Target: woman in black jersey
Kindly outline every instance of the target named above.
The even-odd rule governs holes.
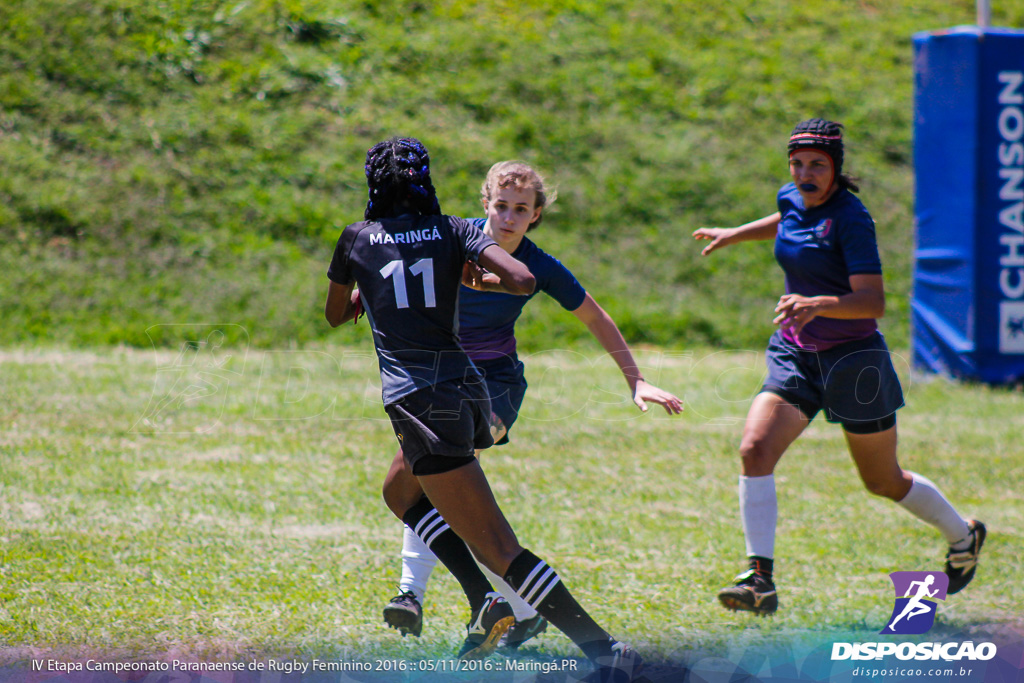
[[[474,261],[501,280],[487,279],[486,285],[514,293],[531,293],[536,283],[527,268],[463,219],[442,215],[429,174],[429,157],[421,142],[412,138],[392,138],[369,149],[365,167],[370,196],[363,221],[347,226],[337,244],[328,274],[330,281],[325,314],[332,327],[354,318],[361,306],[368,316],[379,361],[385,406],[409,467],[394,478],[387,502],[393,513],[415,531],[462,585],[473,611],[461,657],[476,658],[488,655],[514,620],[511,610],[476,565],[473,556],[508,583],[499,590],[513,590],[576,643],[596,665],[595,678],[628,682],[641,669],[641,659],[632,649],[610,637],[574,599],[550,565],[521,546],[497,504],[473,451],[492,445],[489,427],[490,404],[480,375],[459,346],[454,330],[458,292],[467,261]]]

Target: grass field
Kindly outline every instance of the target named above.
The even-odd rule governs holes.
[[[519,157],[537,165],[560,191],[535,239],[575,272],[641,352],[647,378],[687,399],[683,417],[636,413],[617,372],[577,322],[552,301],[536,301],[518,326],[532,387],[510,445],[484,454],[485,469],[523,543],[551,562],[597,619],[656,662],[736,661],[735,650],[826,638],[873,639],[892,607],[891,571],[940,568],[945,547],[935,531],[861,489],[838,428],[816,421],[779,467],[780,520],[777,569],[783,611],[768,621],[724,612],[713,597],[742,567],[743,543],[735,494],[741,421],[761,378],[761,349],[783,281],[767,244],[743,246],[703,260],[689,234],[700,225],[734,225],[769,213],[786,174],[783,141],[796,120],[820,115],[846,122],[847,162],[877,223],[888,297],[887,336],[898,349],[909,345],[914,213],[912,34],[974,21],[974,5],[966,0],[689,2],[446,0],[6,0],[0,3],[0,425],[0,683],[41,656],[164,659],[448,657],[460,644],[467,615],[456,583],[442,571],[433,579],[423,637],[400,639],[379,617],[398,580],[401,528],[380,501],[379,487],[396,443],[382,410],[375,362],[366,326],[330,331],[321,318],[327,264],[341,226],[361,216],[366,193],[361,160],[370,144],[394,134],[419,136],[427,144],[443,208],[454,215],[479,215],[478,186],[493,161]],[[906,361],[899,364],[909,405],[900,415],[902,464],[936,481],[963,514],[985,519],[991,532],[977,582],[941,605],[933,637],[1024,639],[1016,565],[1024,539],[1021,391],[912,379]],[[538,661],[579,654],[569,639],[551,631],[525,649]],[[993,26],[1024,25],[1024,2],[994,2]],[[226,326],[152,325],[155,320],[233,321]]]
[[[205,344],[184,350],[8,350],[0,353],[0,454],[0,665],[16,665],[44,653],[72,658],[87,653],[130,658],[190,657],[229,660],[242,657],[445,657],[459,646],[467,614],[455,582],[442,571],[434,575],[423,637],[401,639],[381,622],[380,609],[397,587],[400,527],[380,501],[379,487],[396,442],[380,406],[375,363],[368,338],[363,345],[274,352]],[[636,413],[611,360],[589,345],[525,357],[531,387],[511,445],[484,453],[485,470],[522,541],[554,564],[578,597],[609,630],[641,647],[647,659],[682,662],[742,644],[840,632],[871,639],[892,610],[891,571],[939,569],[944,548],[938,534],[891,504],[862,491],[837,428],[816,420],[779,467],[780,518],[777,569],[782,608],[773,620],[725,613],[713,594],[742,568],[743,546],[735,497],[739,424],[761,377],[760,351],[648,349],[640,354],[648,378],[687,400],[683,417]],[[991,535],[976,582],[940,607],[935,633],[1024,633],[1016,566],[1024,538],[1019,439],[1024,397],[1019,391],[911,380],[905,361],[899,363],[909,403],[900,414],[902,464],[937,481],[962,513],[986,520]],[[551,631],[523,650],[537,658],[579,655],[567,637]],[[193,328],[192,339],[215,340],[206,328]]]

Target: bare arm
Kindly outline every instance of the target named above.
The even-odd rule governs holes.
[[[826,296],[808,297],[798,294],[787,294],[782,296],[774,311],[779,315],[772,322],[785,327],[792,327],[797,334],[807,323],[819,316],[828,318],[847,319],[881,318],[885,311],[885,298],[883,276],[879,275],[853,275],[848,278],[852,292],[841,296]]]
[[[651,401],[663,406],[668,414],[679,414],[682,410],[682,401],[677,397],[646,382],[639,370],[629,348],[615,322],[597,303],[588,292],[580,307],[572,311],[587,327],[601,345],[615,360],[628,384],[635,403],[640,410],[646,412],[646,401]]]
[[[504,292],[520,295],[528,295],[533,293],[536,285],[536,279],[526,266],[506,252],[495,243],[483,249],[478,260],[485,269],[498,276]]]
[[[325,316],[332,329],[354,318],[359,310],[359,291],[354,289],[354,284],[343,285],[330,281],[325,310]]]
[[[707,227],[698,229],[692,234],[695,239],[711,240],[711,243],[702,250],[701,254],[705,256],[718,249],[738,242],[760,240],[770,240],[775,238],[778,225],[781,220],[781,214],[777,212],[771,215],[734,228]]]

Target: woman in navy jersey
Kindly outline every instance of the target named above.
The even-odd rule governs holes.
[[[661,405],[671,415],[682,411],[682,403],[677,397],[646,382],[614,321],[585,290],[569,270],[526,236],[542,222],[544,208],[555,200],[540,174],[528,164],[516,161],[504,161],[492,165],[481,188],[481,199],[487,217],[469,221],[530,270],[538,281],[534,292],[526,297],[491,291],[480,291],[464,286],[459,295],[459,342],[485,378],[492,409],[491,430],[497,445],[508,443],[508,434],[517,417],[527,389],[523,363],[518,358],[514,326],[526,304],[539,292],[545,292],[574,314],[590,331],[619,366],[637,408],[646,412],[648,401]],[[402,549],[403,567],[400,592],[384,609],[384,619],[403,633],[419,634],[422,627],[422,604],[429,576],[438,561],[411,529],[406,527]],[[517,621],[502,643],[512,649],[546,629],[545,621],[527,603],[511,599]],[[405,467],[399,450],[393,471]]]
[[[363,220],[346,227],[339,238],[328,272],[330,282],[324,315],[333,328],[365,311],[379,361],[384,407],[403,451],[405,467],[389,474],[388,508],[418,534],[460,582],[472,611],[460,657],[470,659],[487,656],[514,621],[511,609],[480,570],[474,557],[502,580],[500,590],[516,594],[571,638],[596,665],[594,679],[630,681],[643,663],[630,647],[611,638],[574,599],[554,569],[522,546],[498,506],[474,452],[494,443],[489,431],[490,402],[478,371],[458,344],[455,327],[459,289],[468,262],[478,263],[493,274],[483,286],[523,295],[533,292],[536,280],[527,268],[464,219],[442,215],[430,177],[428,153],[418,139],[392,138],[369,149],[365,166],[369,197]]]
[[[776,258],[785,275],[785,291],[774,310],[778,327],[766,350],[767,380],[748,411],[740,447],[742,474],[739,479],[739,498],[749,569],[717,595],[726,608],[770,615],[779,605],[772,574],[777,508],[774,469],[786,450],[820,410],[827,421],[841,424],[852,459],[868,492],[889,498],[939,531],[950,545],[944,569],[949,578],[948,594],[959,592],[973,577],[986,531],[981,521],[962,519],[931,480],[901,468],[897,459],[896,411],[903,406],[903,395],[885,343],[875,321],[884,314],[885,294],[873,220],[855,193],[859,189],[843,170],[844,151],[841,123],[812,118],[797,125],[789,139],[789,169],[793,181],[779,189],[776,213],[735,228],[701,228],[692,233],[696,239],[710,240],[701,255],[743,241],[774,240]]]

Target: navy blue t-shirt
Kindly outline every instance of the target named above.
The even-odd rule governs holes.
[[[463,265],[468,260],[477,260],[481,252],[496,243],[470,223],[458,217],[409,215],[391,219],[359,222],[346,227],[338,241],[328,272],[330,280],[342,285],[356,283],[372,332],[381,374],[383,401],[388,405],[415,391],[449,380],[480,376],[458,342],[458,309]]]
[[[527,302],[538,292],[544,291],[569,311],[577,310],[584,300],[587,293],[570,271],[559,261],[545,252],[525,236],[512,256],[527,266],[536,279],[536,289],[528,297],[496,292],[483,292],[462,286],[459,307],[459,341],[473,361],[485,361],[503,357],[516,358],[515,324]],[[482,234],[486,219],[478,218],[469,220]]]
[[[794,182],[780,188],[777,199],[781,220],[778,227],[774,251],[776,259],[785,274],[785,292],[809,296],[841,296],[852,292],[848,277],[859,274],[882,274],[877,245],[874,221],[859,199],[846,189],[839,190],[822,205],[806,209]],[[782,332],[784,338],[800,347],[821,351],[844,342],[866,338],[878,329],[874,318],[845,320],[818,316],[795,335],[789,327]]]

